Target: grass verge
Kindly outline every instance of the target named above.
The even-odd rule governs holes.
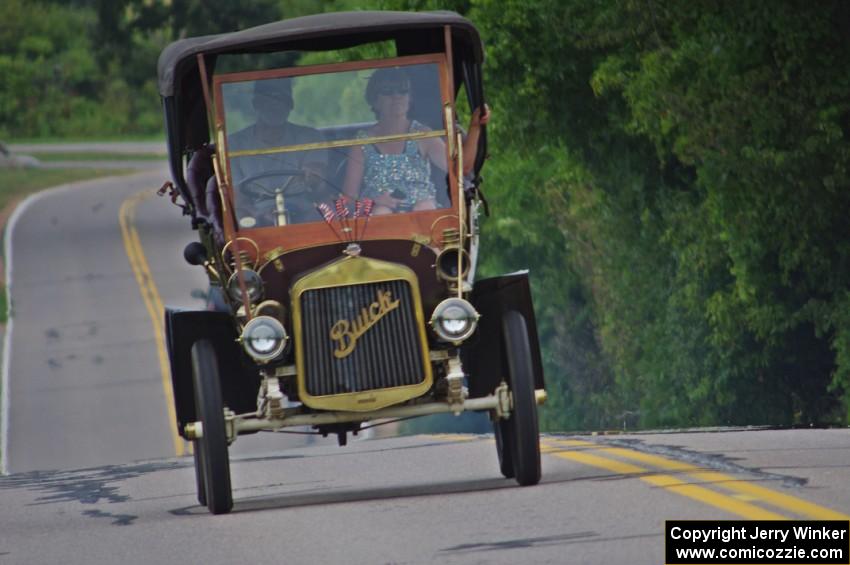
[[[52,169],[22,168],[20,169],[4,169],[0,175],[0,209],[7,213],[6,207],[11,203],[25,196],[52,186],[107,176],[114,176],[136,172],[132,170],[116,169]],[[5,219],[1,222],[5,225]]]
[[[92,152],[28,152],[27,154],[32,156],[43,162],[73,161],[75,162],[98,161],[164,161],[168,158],[165,154],[143,153],[114,153]]]

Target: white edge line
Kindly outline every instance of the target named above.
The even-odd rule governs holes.
[[[30,205],[47,193],[39,192],[29,196],[15,208],[5,230],[4,240],[7,310],[7,323],[4,338],[2,357],[2,371],[0,387],[2,398],[0,405],[0,475],[8,475],[8,452],[9,402],[10,394],[9,381],[11,342],[13,327],[13,305],[11,297],[13,264],[12,247],[12,236],[16,223]]]
[[[9,393],[9,373],[12,329],[14,316],[12,316],[13,304],[11,298],[13,264],[12,259],[12,236],[15,224],[28,207],[43,197],[56,192],[75,189],[83,184],[103,182],[114,182],[116,178],[125,178],[152,174],[154,172],[145,170],[137,173],[102,177],[78,181],[45,189],[30,195],[15,208],[7,224],[4,232],[5,270],[7,306],[7,321],[2,354],[2,374],[0,374],[0,476],[9,474],[8,465]]]

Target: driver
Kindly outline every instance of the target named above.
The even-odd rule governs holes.
[[[265,225],[275,225],[275,190],[283,186],[286,207],[290,222],[295,222],[317,219],[310,192],[322,183],[326,173],[328,159],[326,150],[312,150],[230,158],[231,172],[236,194],[236,213],[240,226],[246,228]],[[252,103],[257,118],[255,123],[227,137],[228,152],[306,144],[324,141],[322,134],[316,129],[291,123],[288,118],[293,108],[292,80],[288,78],[255,80]],[[260,178],[254,177],[275,171],[281,172]]]

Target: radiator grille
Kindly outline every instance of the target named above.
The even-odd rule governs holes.
[[[426,380],[411,287],[405,280],[383,282],[307,290],[301,293],[302,331],[306,392],[312,396],[320,396],[353,393],[419,384]],[[367,321],[368,329],[358,336],[350,353],[341,358],[334,355],[335,350],[343,349],[349,340],[331,339],[331,329],[341,320],[347,321],[351,329],[358,319]],[[381,314],[381,293],[384,293],[384,304],[399,302],[396,307]],[[371,305],[373,316],[369,315]]]

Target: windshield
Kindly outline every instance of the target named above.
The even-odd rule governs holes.
[[[438,65],[430,63],[273,78],[243,73],[252,80],[239,80],[240,75],[230,75],[221,85],[228,158],[237,220],[242,229],[329,220],[330,215],[386,215],[449,207],[451,203],[447,183],[447,155]]]

